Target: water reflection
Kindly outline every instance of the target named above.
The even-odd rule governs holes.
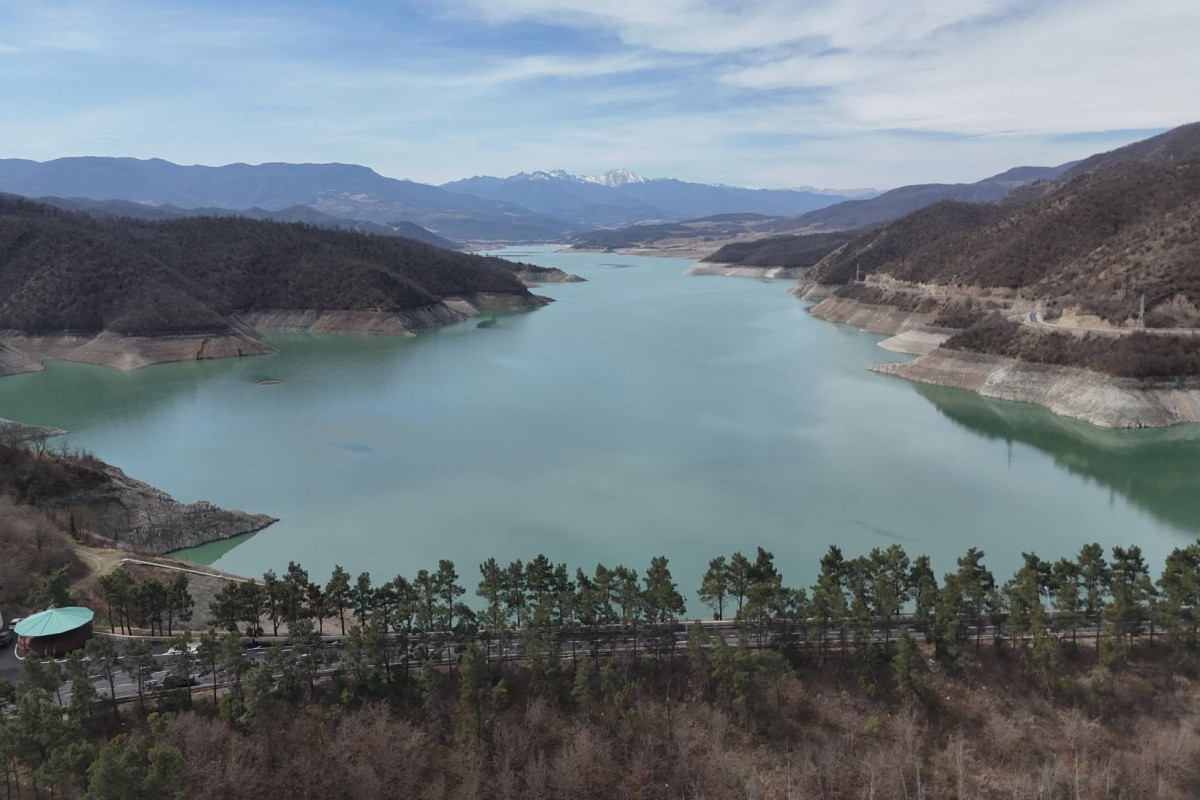
[[[1119,430],[1103,428],[1053,414],[1036,405],[985,398],[964,390],[917,384],[916,391],[932,403],[944,416],[960,426],[989,439],[1028,445],[1045,453],[1070,473],[1088,478],[1118,494],[1165,523],[1187,531],[1200,532],[1200,424],[1141,430]]]

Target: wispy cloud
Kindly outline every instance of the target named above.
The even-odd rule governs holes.
[[[311,0],[249,7],[229,0],[172,2],[84,0],[21,4],[0,2],[0,109],[0,154],[39,158],[102,152],[204,163],[263,160],[356,161],[393,175],[436,181],[477,174],[559,167],[585,173],[624,165],[650,174],[758,185],[892,185],[913,180],[973,180],[1017,163],[1056,163],[1200,116],[1200,51],[1192,40],[1200,25],[1196,0],[1155,0],[1153,7],[1114,0],[805,0],[445,0],[439,3],[398,4],[377,0],[337,7]]]

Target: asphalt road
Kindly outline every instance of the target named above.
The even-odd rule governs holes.
[[[580,637],[568,638],[560,643],[559,656],[565,658],[595,651],[600,654],[639,652],[668,654],[673,646],[676,654],[686,651],[687,627],[682,625],[669,634],[654,637],[643,633],[621,632],[597,642]],[[464,638],[448,638],[435,642],[423,642],[418,634],[409,637],[408,654],[400,653],[391,661],[393,666],[414,668],[429,659],[442,666],[452,665],[467,642]],[[145,687],[147,694],[157,694],[173,668],[166,642],[154,642],[153,647],[158,666]],[[503,646],[491,640],[486,654],[490,662],[526,659],[519,632],[513,632],[512,640]],[[326,674],[335,670],[344,652],[341,640],[327,636],[319,656],[318,670]],[[704,622],[710,637],[721,637],[730,647],[736,647],[743,632],[731,622]],[[137,698],[137,680],[129,673],[119,672],[114,683],[119,702]],[[19,664],[10,646],[0,650],[0,675],[16,682],[20,674]],[[275,639],[266,637],[258,639],[243,639],[248,659],[253,663],[262,659]],[[897,638],[900,628],[908,625],[908,619],[901,617],[892,628],[872,629],[869,640],[880,643]],[[831,649],[841,646],[844,634],[847,647],[852,644],[854,637],[851,631],[832,628],[825,632],[825,641]],[[197,666],[190,676],[199,689],[211,686],[212,676],[203,674]],[[1084,645],[1095,639],[1096,627],[1085,626],[1077,629],[1077,637]],[[989,624],[979,627],[979,638],[986,640],[995,636],[995,627]],[[109,697],[108,683],[101,679],[93,682],[100,696]],[[70,704],[70,684],[64,684],[59,691],[63,705]],[[119,653],[123,651],[126,638],[115,637]],[[968,635],[972,641],[976,635],[975,627],[968,624]],[[748,633],[752,646],[758,644],[754,634]],[[814,643],[810,634],[804,641],[811,647]],[[286,653],[293,648],[285,644],[283,648]],[[1143,627],[1138,633],[1146,633],[1150,629]]]

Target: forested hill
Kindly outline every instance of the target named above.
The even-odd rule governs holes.
[[[299,224],[284,224],[240,218],[197,217],[157,222],[123,219],[98,219],[7,196],[0,196],[0,328],[31,333],[93,333],[103,331],[136,335],[225,332],[234,328],[229,316],[239,311],[308,309],[395,312],[436,304],[448,297],[470,297],[480,293],[508,295],[516,306],[539,304],[502,260],[447,250],[405,238],[366,235]]]
[[[123,217],[147,220],[165,220],[196,216],[225,217],[237,216],[268,221],[298,223],[389,236],[401,236],[448,249],[457,249],[457,244],[414,223],[400,221],[386,224],[338,217],[323,213],[309,206],[297,205],[272,211],[261,208],[234,209],[214,207],[184,208],[172,205],[150,205],[127,200],[94,200],[83,198],[39,197],[30,199],[66,210],[77,211],[99,218]]]
[[[1043,300],[1050,308],[1069,308],[1120,323],[1136,314],[1141,295],[1145,294],[1148,326],[1200,326],[1200,127],[1191,124],[1128,147],[1083,161],[1055,181],[1020,190],[996,205],[937,204],[858,237],[819,262],[812,276],[824,283],[843,284],[857,274],[883,273],[904,281],[1019,290],[1024,298]]]

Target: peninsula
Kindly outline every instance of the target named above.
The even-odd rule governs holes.
[[[100,364],[127,370],[163,362],[270,353],[274,351],[258,335],[276,330],[411,335],[422,329],[463,320],[483,310],[523,310],[541,307],[550,300],[530,293],[522,279],[563,280],[571,277],[502,259],[452,251],[411,239],[234,217],[197,217],[152,222],[127,218],[100,219],[9,196],[0,196],[0,374],[36,371],[50,358]]]

